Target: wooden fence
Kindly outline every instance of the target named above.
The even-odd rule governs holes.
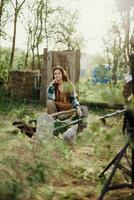
[[[53,68],[57,65],[61,65],[67,72],[71,81],[75,84],[77,92],[78,90],[78,84],[80,72],[80,52],[79,50],[73,51],[52,51],[48,52],[45,48],[44,51],[42,65],[40,72],[40,74],[36,74],[35,72],[29,70],[25,71],[16,70],[9,73],[9,90],[11,97],[16,99],[18,98],[32,100],[39,100],[41,103],[46,104],[46,96],[47,88],[49,83],[52,79],[53,73],[52,75]]]
[[[38,87],[40,87],[41,77],[40,75],[32,71],[25,71],[13,70],[15,71],[10,71],[9,75],[8,88],[9,92],[11,97],[17,99],[37,100],[39,100],[39,94]]]

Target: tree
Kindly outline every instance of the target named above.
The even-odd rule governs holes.
[[[26,0],[22,0],[21,4],[20,2],[19,4],[18,0],[15,0],[15,4],[11,1],[13,0],[10,0],[14,10],[14,17],[13,28],[13,32],[12,47],[11,53],[10,64],[10,68],[12,68],[13,64],[15,50],[16,36],[16,34],[17,22],[20,10]]]
[[[29,2],[27,6],[28,8],[29,13],[30,13],[26,20],[26,24],[27,26],[26,28],[28,36],[27,37],[27,47],[26,60],[25,64],[27,64],[27,60],[29,55],[30,49],[32,53],[32,64],[33,70],[35,67],[35,58],[37,58],[37,64],[39,69],[41,64],[40,61],[40,54],[39,50],[41,45],[44,44],[44,48],[48,49],[56,43],[56,47],[59,43],[65,44],[65,46],[69,49],[78,49],[83,42],[83,38],[81,37],[78,38],[75,33],[76,33],[76,30],[75,25],[77,21],[78,16],[74,12],[70,11],[67,12],[62,6],[55,4],[54,5],[54,0],[37,0],[33,2]]]
[[[123,27],[125,35],[124,48],[124,54],[126,57],[127,62],[129,60],[129,56],[131,52],[131,47],[130,42],[131,34],[130,34],[133,30],[132,24],[132,20],[134,16],[134,1],[132,0],[115,0],[116,3],[120,13]]]
[[[27,43],[27,47],[26,60],[25,65],[27,62],[29,49],[31,50],[32,54],[32,68],[34,69],[36,64],[35,57],[37,58],[37,63],[39,69],[41,65],[40,60],[40,45],[43,43],[45,43],[45,47],[49,48],[48,47],[48,39],[51,38],[52,38],[53,31],[52,31],[51,27],[54,22],[53,23],[50,19],[53,13],[54,11],[55,13],[55,9],[53,9],[50,3],[50,0],[38,0],[31,3],[32,2],[28,2],[28,5],[27,5],[29,13],[30,13],[27,20],[26,21],[26,25],[27,25],[26,29],[28,36]]]
[[[8,76],[9,64],[10,59],[9,61],[10,55],[10,49],[2,48],[1,46],[0,51],[0,56],[1,54],[0,59],[0,79],[2,79],[6,81],[7,81]]]
[[[80,48],[83,44],[84,39],[81,37],[77,36],[76,26],[78,18],[78,11],[75,10],[71,12],[70,11],[65,9],[66,8],[60,8],[60,15],[57,16],[56,29],[55,27],[56,39],[56,44],[60,44],[65,46],[69,50],[80,49]]]
[[[9,0],[0,0],[0,38],[4,36],[5,35],[4,28],[9,18],[9,11],[8,13],[6,9],[8,2],[9,4]]]
[[[107,56],[107,63],[110,65],[112,65],[112,76],[113,84],[115,85],[117,82],[117,72],[119,68],[123,68],[124,67],[126,62],[124,54],[124,38],[122,36],[122,24],[119,22],[114,22],[113,21],[112,26],[108,31],[107,35],[104,39],[103,37],[103,42],[105,47],[105,51]]]
[[[4,6],[4,2],[5,4],[4,0],[1,0],[0,5],[0,36],[1,38],[2,30],[2,18]]]

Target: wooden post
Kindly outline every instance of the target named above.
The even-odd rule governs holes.
[[[80,50],[76,50],[75,53],[75,78],[76,90],[78,94],[79,92],[79,84],[80,70]]]
[[[75,55],[75,68],[76,66],[75,75],[75,82],[78,83],[80,74],[80,51],[78,50],[76,50]]]
[[[48,57],[47,68],[47,81],[46,82],[48,88],[48,84],[50,83],[51,80],[52,82],[53,76],[53,51],[51,51],[48,53]]]
[[[43,65],[41,67],[41,85],[40,98],[40,102],[44,104],[45,106],[46,104],[46,98],[47,84],[47,48],[44,49],[43,58]]]

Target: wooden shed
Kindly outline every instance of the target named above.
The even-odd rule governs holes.
[[[42,74],[41,83],[40,99],[41,103],[47,104],[46,103],[46,97],[47,89],[48,85],[52,79],[53,73],[52,75],[53,68],[57,65],[59,65],[63,67],[67,72],[71,81],[75,84],[76,88],[76,90],[78,90],[78,86],[80,71],[80,51],[78,50],[74,51],[70,50],[60,51],[52,51],[48,52],[47,49],[44,49],[43,60],[43,62],[41,70],[41,76]]]
[[[52,51],[48,52],[47,49],[44,49],[43,59],[42,62],[42,66],[39,73],[39,70],[38,73],[31,70],[13,70],[9,72],[8,91],[9,89],[10,95],[11,97],[16,99],[37,100],[45,105],[46,103],[46,97],[47,89],[48,85],[52,79],[53,73],[52,75],[53,68],[57,65],[61,65],[67,72],[70,79],[74,84],[77,92],[78,90],[78,86],[80,71],[80,52],[79,50],[73,51],[67,51],[69,50],[61,51]]]

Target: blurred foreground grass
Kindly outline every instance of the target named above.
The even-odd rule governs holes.
[[[36,138],[31,139],[24,135],[16,128],[12,126],[12,122],[17,119],[22,120],[27,122],[30,119],[36,118],[43,111],[44,113],[44,107],[38,104],[26,104],[18,102],[14,103],[13,102],[1,101],[0,108],[0,181],[0,200],[66,200],[64,199],[73,200],[77,199],[86,200],[92,200],[97,199],[98,196],[104,183],[104,180],[100,180],[98,176],[104,168],[118,152],[121,149],[125,142],[122,132],[122,125],[123,117],[121,116],[110,118],[107,120],[107,124],[105,127],[98,118],[106,112],[111,112],[113,110],[89,109],[89,115],[87,121],[88,125],[86,129],[78,134],[75,145],[73,149],[65,143],[63,139],[60,138],[56,139],[50,138],[44,141],[40,141]],[[83,83],[84,85],[81,84],[80,93],[80,98],[86,98],[97,102],[102,100],[114,102],[114,96],[116,100],[121,98],[121,92],[120,87],[116,89],[110,89],[109,86],[94,86]],[[123,177],[117,174],[113,181],[123,180]],[[113,194],[107,198],[109,200],[113,200]],[[122,195],[115,199],[117,200],[122,199]],[[109,96],[109,95],[111,95],[111,100]]]

